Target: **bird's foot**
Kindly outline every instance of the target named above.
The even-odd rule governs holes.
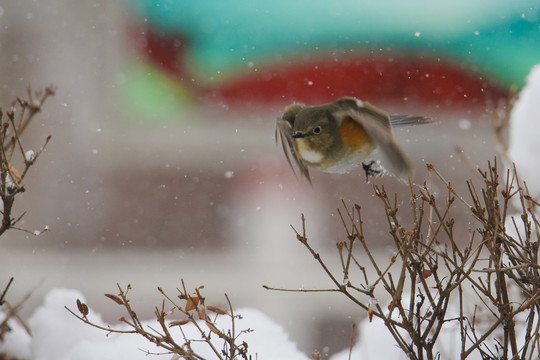
[[[366,177],[366,183],[369,183],[369,180],[370,176],[373,177],[382,175],[382,169],[378,168],[376,163],[375,161],[371,161],[368,163],[362,163],[362,167],[365,173]]]

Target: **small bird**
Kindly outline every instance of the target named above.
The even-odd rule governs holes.
[[[295,173],[290,157],[291,155],[303,176],[311,183],[309,167],[331,173],[346,173],[361,164],[366,175],[366,182],[371,176],[379,174],[381,170],[373,167],[374,161],[364,163],[375,149],[379,147],[383,160],[382,165],[397,176],[406,181],[413,175],[413,169],[407,157],[395,141],[391,127],[425,124],[431,121],[423,116],[391,115],[368,103],[352,97],[342,97],[333,102],[317,106],[311,106],[295,103],[286,107],[283,115],[277,119],[276,130],[276,141],[278,141],[278,133],[288,162]]]

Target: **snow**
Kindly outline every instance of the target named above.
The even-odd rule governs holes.
[[[15,355],[15,354],[19,357],[29,359],[30,357],[30,346],[32,339],[19,322],[14,321],[10,321],[9,324],[11,331],[6,333],[3,342],[0,343],[0,353],[4,353]],[[4,321],[5,317],[5,313],[0,313],[0,321]]]
[[[511,161],[515,162],[521,179],[526,181],[531,195],[535,198],[540,197],[540,168],[537,155],[540,130],[540,64],[537,64],[532,70],[528,76],[526,85],[522,91],[512,110],[510,122],[510,141],[508,153]]]
[[[515,104],[511,114],[510,123],[510,136],[508,154],[510,161],[515,163],[521,181],[525,181],[529,190],[531,196],[537,200],[540,196],[540,167],[538,163],[537,153],[538,149],[538,136],[540,133],[540,63],[531,70],[526,80],[526,85],[520,94],[518,99]],[[521,217],[521,212],[508,217],[506,227],[509,235],[515,238],[520,234],[526,234]],[[515,204],[518,209],[522,208],[517,196],[514,196]],[[516,221],[512,223],[511,217]]]
[[[371,323],[366,319],[360,323],[358,340],[352,350],[350,359],[360,360],[369,359],[397,359],[395,360],[408,359],[405,355],[396,345],[391,335],[387,330],[382,320],[374,319]],[[345,349],[329,358],[331,360],[349,360],[349,349]]]
[[[461,130],[470,130],[472,126],[472,122],[470,120],[466,119],[461,119],[460,121],[459,119],[458,125]]]
[[[28,150],[25,155],[26,160],[29,161],[34,161],[35,159],[35,152],[32,150]]]
[[[371,323],[367,318],[360,322],[358,338],[349,357],[350,349],[345,349],[338,353],[330,357],[330,360],[346,360],[353,359],[358,360],[381,359],[389,359],[404,360],[408,359],[404,352],[400,349],[382,320],[374,318]],[[434,353],[440,353],[440,359],[458,359],[460,356],[461,346],[459,322],[456,321],[452,322],[447,322],[443,327],[436,341],[434,348]],[[522,342],[525,338],[527,312],[522,312],[515,317],[516,323],[517,339],[519,348],[524,344]],[[470,360],[481,360],[482,356],[479,352],[474,351],[466,358]],[[448,309],[447,318],[457,318],[459,313],[454,309]],[[486,341],[490,348],[495,349],[495,344],[493,340],[494,336]],[[403,338],[407,338],[405,330],[399,331]]]

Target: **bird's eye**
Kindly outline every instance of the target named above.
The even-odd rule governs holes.
[[[316,127],[313,129],[313,133],[316,134],[320,134],[321,132],[321,127]]]

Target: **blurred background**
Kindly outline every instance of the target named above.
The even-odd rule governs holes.
[[[157,285],[172,293],[183,277],[189,287],[204,285],[208,303],[222,304],[227,293],[235,307],[256,307],[281,323],[302,351],[330,354],[348,346],[352,323],[366,315],[337,295],[286,293],[263,290],[262,285],[291,288],[329,288],[330,281],[296,238],[291,226],[301,228],[300,213],[306,215],[308,239],[332,265],[339,266],[334,244],[345,236],[336,208],[361,204],[366,235],[383,262],[392,255],[383,208],[373,194],[373,185],[384,185],[389,193],[399,192],[400,214],[404,223],[410,222],[408,187],[389,176],[366,185],[362,171],[340,176],[312,171],[313,187],[294,176],[274,138],[274,126],[284,107],[294,101],[317,105],[344,96],[357,96],[391,112],[430,116],[436,124],[397,130],[395,136],[415,165],[418,185],[427,179],[426,163],[432,163],[466,196],[465,180],[474,176],[474,166],[483,165],[505,148],[493,128],[507,116],[509,98],[522,87],[530,68],[540,61],[540,20],[537,1],[457,1],[453,2],[393,1],[206,1],[158,0],[108,1],[2,1],[0,5],[0,105],[6,110],[17,96],[23,97],[30,83],[36,90],[52,83],[59,87],[25,135],[27,147],[38,150],[47,135],[53,135],[50,145],[27,177],[27,190],[16,203],[16,215],[26,211],[23,227],[32,230],[51,229],[38,237],[11,230],[0,239],[0,286],[15,277],[7,299],[14,303],[33,291],[22,313],[28,316],[51,287],[64,287],[82,290],[90,306],[112,322],[120,316],[115,306],[102,295],[116,292],[116,284],[132,284],[133,306],[150,319],[158,300]],[[467,215],[460,210],[454,214],[463,224],[456,236],[468,239]]]

